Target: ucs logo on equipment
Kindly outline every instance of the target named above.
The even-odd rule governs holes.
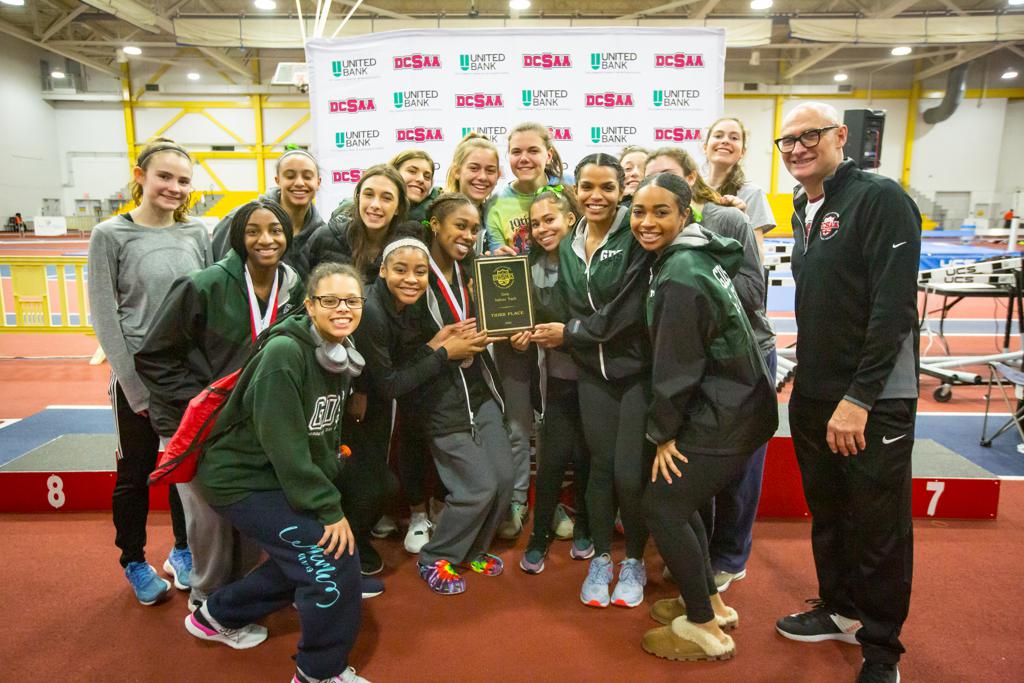
[[[633,71],[633,65],[638,59],[637,53],[625,52],[615,52],[611,53],[590,53],[590,62],[591,70],[596,71],[605,71],[628,72]]]
[[[551,89],[525,89],[521,91],[522,95],[522,106],[525,108],[537,108],[556,109],[563,108],[563,100],[567,99],[569,93],[565,90]]]
[[[637,128],[629,126],[594,126],[590,128],[590,135],[591,143],[596,145],[619,144],[626,144],[630,143],[637,133]]]
[[[369,70],[376,65],[378,61],[374,58],[359,58],[353,59],[333,60],[331,63],[331,71],[333,79],[367,77],[371,75]]]
[[[469,53],[465,54],[460,54],[459,61],[460,72],[481,72],[504,73],[501,68],[506,60],[506,55],[499,53]]]
[[[485,136],[493,141],[497,140],[499,136],[507,135],[508,129],[504,126],[476,126],[474,127],[461,127],[462,137],[464,137],[470,133],[477,133]]]
[[[395,133],[397,142],[436,142],[444,140],[442,129],[435,127],[416,127],[410,128],[396,129]]]
[[[695,89],[683,89],[679,90],[654,90],[652,96],[653,107],[667,109],[691,109],[695,108],[700,97],[700,91]]]
[[[421,110],[436,109],[435,102],[439,96],[438,90],[414,90],[412,91],[398,91],[393,93],[393,104],[396,109],[417,109]]]
[[[351,169],[337,170],[331,170],[332,183],[358,183],[362,175],[362,169],[356,168]]]
[[[338,149],[373,149],[379,145],[374,144],[380,137],[380,131],[373,129],[366,129],[364,130],[340,131],[335,133],[335,144]]]

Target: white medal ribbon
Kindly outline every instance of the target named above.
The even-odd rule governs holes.
[[[274,275],[274,280],[268,300],[266,313],[260,317],[258,299],[256,295],[253,282],[247,267],[245,267],[245,280],[250,304],[251,326],[254,341],[261,333],[271,325],[276,318],[279,277],[276,271]]]

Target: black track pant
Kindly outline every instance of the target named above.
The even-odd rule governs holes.
[[[590,455],[585,443],[580,412],[577,382],[549,376],[547,380],[544,422],[541,428],[540,448],[536,481],[534,526],[528,548],[545,552],[553,536],[551,526],[561,491],[566,469],[571,464],[573,468],[577,512],[574,528],[574,537],[579,538],[590,537],[589,523],[585,499],[590,467]]]
[[[444,501],[447,492],[436,473],[436,468],[422,421],[418,419],[416,415],[404,413],[399,414],[398,427],[399,436],[398,475],[406,501],[411,507],[426,504],[428,480],[432,478],[435,482],[433,498]]]
[[[617,506],[621,513],[626,539],[626,557],[642,559],[648,534],[641,507],[641,498],[646,480],[644,470],[645,456],[654,449],[645,439],[646,415],[648,400],[647,381],[638,378],[609,382],[582,369],[578,385],[580,409],[586,443],[591,455],[591,467],[586,499],[591,530],[597,554],[609,553]]]
[[[706,456],[682,451],[689,462],[675,462],[683,476],[672,475],[673,480],[670,484],[659,474],[655,482],[648,484],[643,497],[643,509],[645,518],[656,545],[679,588],[687,609],[687,619],[695,623],[707,623],[715,617],[709,597],[717,593],[708,550],[708,537],[699,510],[706,504],[746,467],[751,454]]]
[[[109,389],[112,403],[118,447],[117,456],[117,477],[112,497],[112,513],[115,530],[115,544],[121,550],[120,565],[125,568],[130,562],[145,562],[146,526],[148,517],[150,491],[147,479],[156,466],[160,438],[153,429],[148,418],[137,414],[132,410],[118,382],[113,377]],[[187,534],[184,512],[176,486],[169,486],[169,504],[176,549],[187,548]]]
[[[859,619],[864,626],[857,633],[865,660],[895,664],[904,650],[898,636],[908,613],[912,579],[913,550],[911,508],[911,457],[914,441],[916,399],[892,399],[875,402],[865,427],[866,450],[849,457],[831,453],[826,442],[827,424],[838,403],[808,399],[794,394],[789,403],[790,425],[803,480],[804,493],[813,518],[812,541],[821,599],[834,611],[849,618]]]
[[[397,482],[387,463],[392,421],[391,403],[370,397],[364,417],[359,423],[346,413],[343,419],[342,439],[351,451],[336,482],[342,497],[344,511],[358,544],[363,547],[370,542],[370,532],[397,491]]]

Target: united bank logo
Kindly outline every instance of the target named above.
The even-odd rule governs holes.
[[[525,108],[546,108],[550,109],[563,108],[563,102],[568,96],[567,90],[549,89],[525,89],[521,91],[522,95],[522,106]]]
[[[376,106],[374,98],[351,98],[343,100],[329,100],[329,112],[333,114],[336,113],[356,113],[372,111],[376,111]]]
[[[393,68],[397,70],[413,69],[411,70],[437,69],[441,69],[441,61],[439,55],[435,54],[414,54],[410,55],[395,56],[393,59]]]
[[[436,142],[444,140],[442,129],[437,127],[415,127],[409,128],[396,129],[396,142]]]
[[[652,96],[652,103],[655,108],[674,109],[687,109],[694,108],[701,95],[700,90],[694,89],[678,89],[676,90],[654,90]]]
[[[589,93],[585,94],[585,107],[602,107],[607,108],[630,107],[634,107],[634,99],[632,93],[621,93],[608,92],[604,93]]]
[[[497,139],[500,136],[507,135],[508,129],[504,126],[477,126],[473,127],[461,127],[461,134],[463,138],[470,133],[477,133],[488,137],[493,141]]]
[[[469,93],[465,94],[456,94],[456,108],[486,109],[487,108],[503,108],[504,106],[502,95],[499,93]]]
[[[572,68],[572,62],[570,54],[543,53],[536,54],[522,54],[522,64],[523,68],[539,68],[544,69],[567,68]]]
[[[655,55],[655,67],[660,68],[674,68],[678,69],[687,68],[704,68],[705,66],[703,53],[673,53],[671,54],[659,54]]]
[[[625,144],[630,142],[637,134],[637,128],[629,126],[592,126],[590,129],[590,139],[592,144]]]
[[[380,138],[380,131],[375,129],[365,129],[363,130],[340,131],[335,133],[335,144],[338,149],[370,149],[376,146],[374,143]]]
[[[548,130],[552,140],[556,142],[561,141],[572,141],[573,139],[571,128],[567,127],[557,127],[549,126]]]
[[[700,128],[686,127],[656,127],[653,132],[655,141],[679,142],[698,141],[702,140],[702,131]]]
[[[611,71],[626,72],[631,71],[634,63],[638,61],[638,57],[637,53],[627,52],[613,52],[609,53],[590,53],[590,66],[592,71]]]
[[[462,53],[459,58],[459,63],[460,71],[465,72],[499,72],[499,69],[506,60],[506,55],[501,53]]]
[[[336,184],[341,183],[358,183],[362,175],[362,169],[356,168],[346,169],[332,170],[331,173],[332,182]]]
[[[334,79],[368,76],[371,68],[377,65],[377,61],[375,58],[361,58],[357,59],[332,60],[331,64],[331,72]]]
[[[399,91],[393,92],[393,102],[394,108],[399,110],[418,109],[422,110],[435,108],[434,105],[439,95],[438,91],[434,90],[413,90],[411,91]]]

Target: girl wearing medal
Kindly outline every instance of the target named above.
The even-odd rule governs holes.
[[[498,373],[489,354],[483,351],[457,363],[453,360],[428,390],[414,393],[440,478],[448,491],[444,508],[429,542],[420,550],[419,574],[436,593],[449,595],[464,592],[465,582],[454,567],[461,564],[482,575],[497,576],[504,570],[501,558],[487,552],[498,526],[509,507],[512,490],[512,458]],[[448,325],[471,321],[475,309],[469,295],[469,281],[461,263],[474,249],[482,223],[475,203],[463,194],[441,194],[429,208],[430,274],[426,301],[429,331],[440,331]],[[473,327],[457,332],[476,340],[481,351],[493,340]]]
[[[240,368],[257,336],[291,310],[299,307],[304,297],[303,287],[295,270],[281,261],[293,243],[291,218],[277,202],[259,198],[240,207],[233,215],[229,233],[230,253],[214,265],[175,280],[134,360],[136,369],[151,394],[149,413],[152,425],[164,444],[176,431],[189,401],[208,385]],[[216,589],[243,576],[259,562],[258,546],[237,532],[228,521],[214,512],[195,492],[192,484],[179,484],[193,556],[191,609],[202,602]]]

